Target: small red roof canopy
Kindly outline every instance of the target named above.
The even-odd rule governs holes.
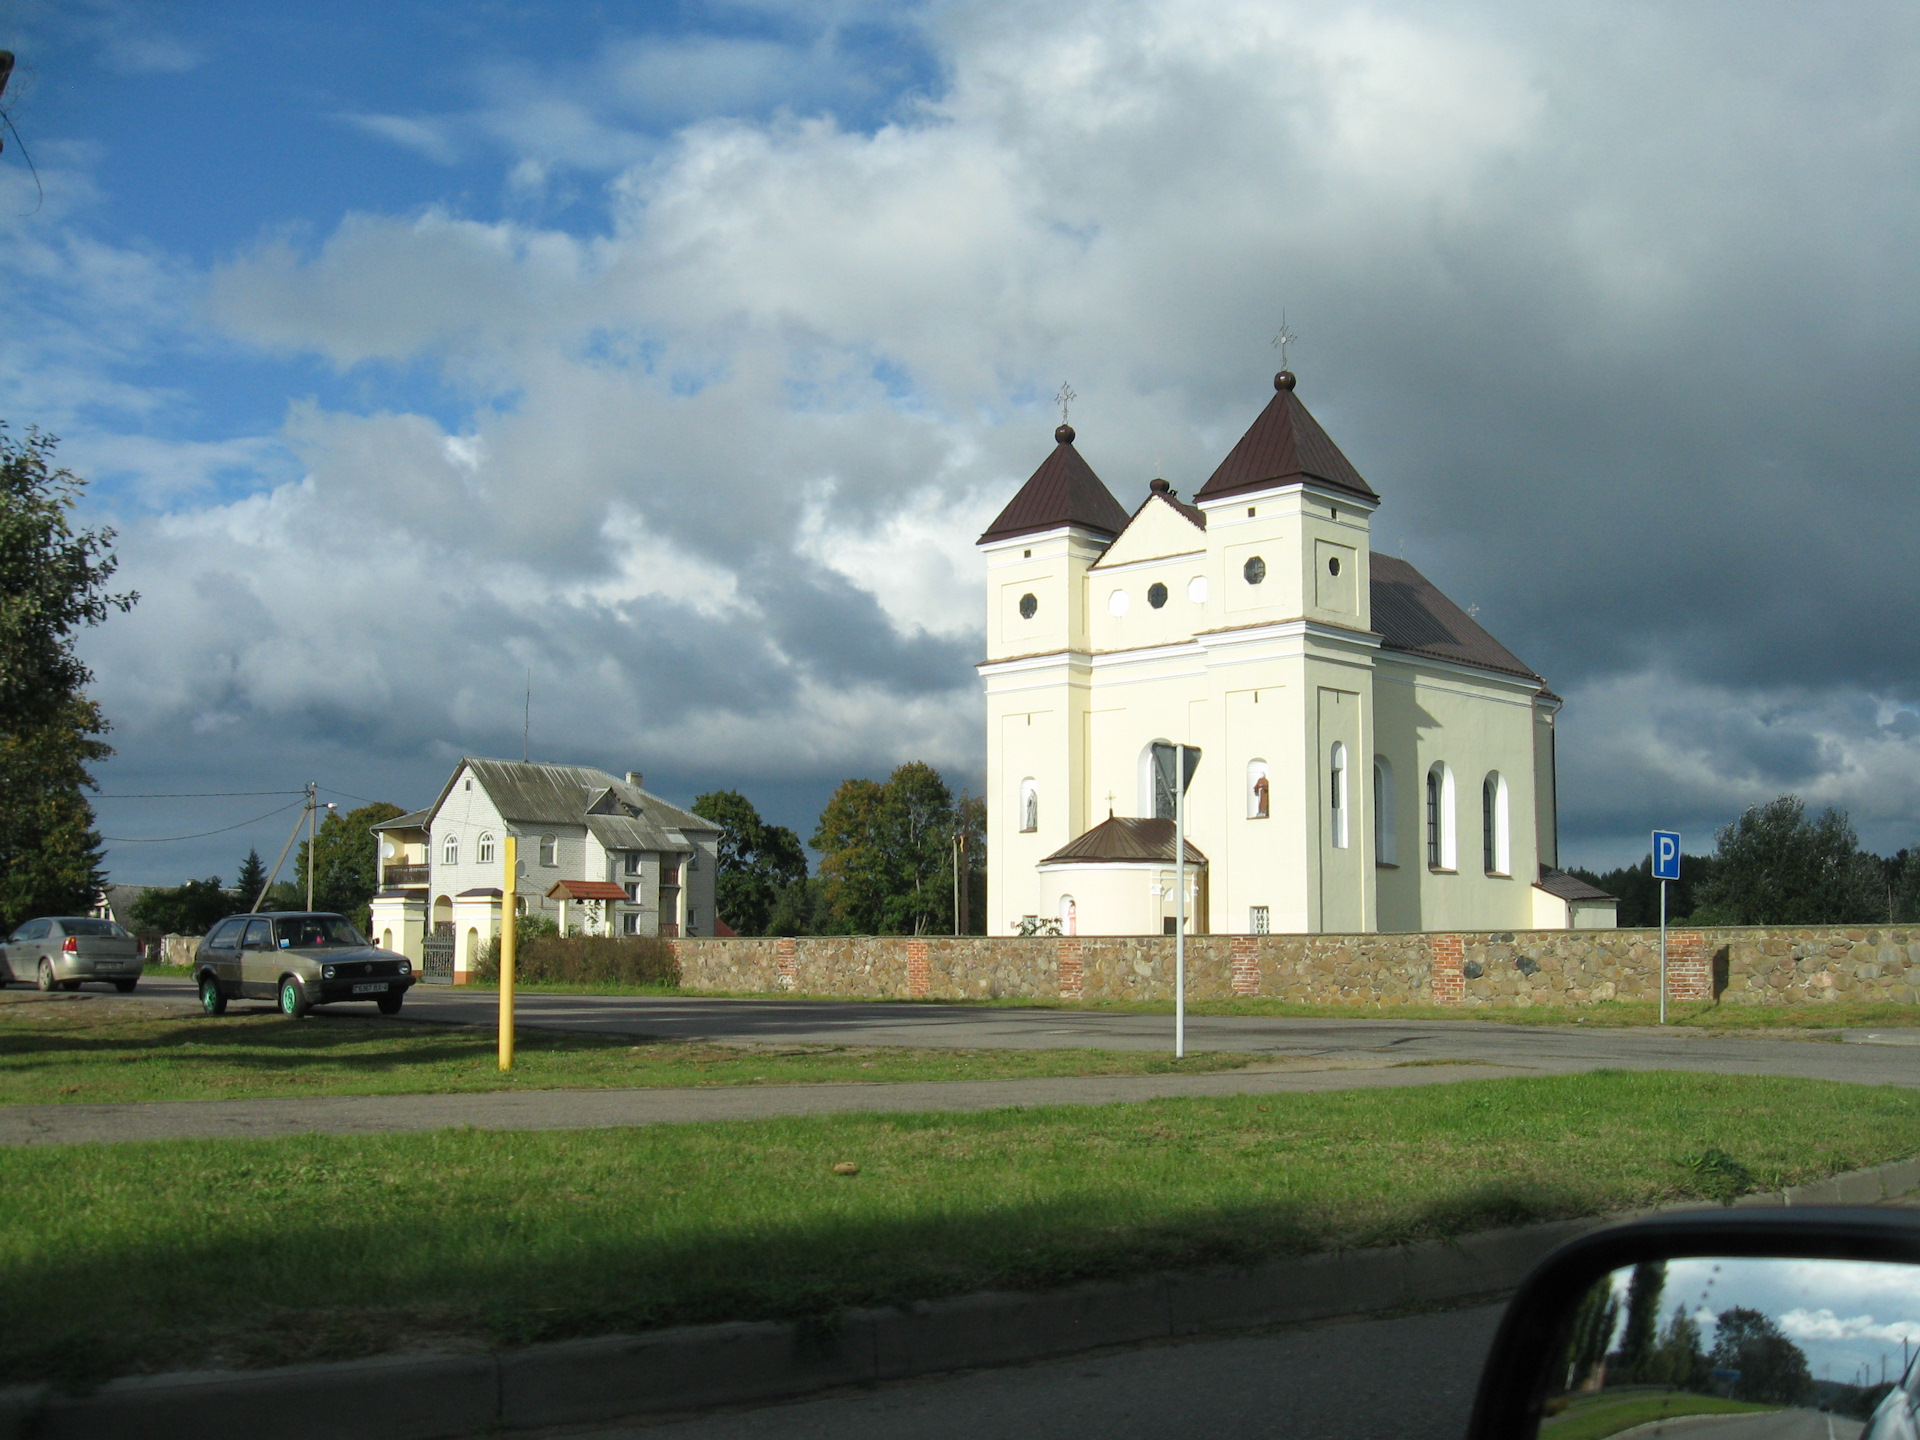
[[[547,893],[547,898],[557,898],[577,900],[624,900],[628,898],[625,890],[619,884],[603,881],[569,880],[564,879],[557,882]]]

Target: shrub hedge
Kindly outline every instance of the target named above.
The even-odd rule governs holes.
[[[654,937],[562,936],[556,934],[521,939],[516,954],[516,979],[529,983],[545,981],[677,986],[681,975],[669,941]],[[481,982],[499,981],[499,940],[493,938],[480,958],[474,977]]]

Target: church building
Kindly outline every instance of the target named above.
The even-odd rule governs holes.
[[[1201,750],[1185,799],[1188,933],[1329,933],[1611,927],[1614,899],[1557,870],[1554,733],[1561,702],[1538,675],[1404,560],[1371,552],[1368,527],[1381,500],[1309,413],[1283,370],[1268,405],[1189,503],[1159,478],[1129,515],[1074,447],[1074,429],[1062,423],[1055,448],[980,538],[987,574],[988,844],[989,933],[1172,934],[1177,910],[1174,840],[1177,746]]]

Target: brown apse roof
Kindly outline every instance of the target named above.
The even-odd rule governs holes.
[[[1056,430],[1057,446],[980,537],[978,543],[1059,528],[1071,524],[1117,536],[1128,522],[1128,514],[1073,446],[1074,431],[1064,424]]]
[[[1220,498],[1246,490],[1312,479],[1375,501],[1379,498],[1295,395],[1292,375],[1283,371],[1276,379],[1276,394],[1197,494],[1195,500]]]
[[[1371,615],[1373,629],[1383,637],[1385,647],[1507,673],[1545,685],[1542,679],[1406,561],[1374,552],[1371,556]]]
[[[1046,858],[1040,863],[1074,862],[1085,863],[1155,861],[1171,864],[1175,862],[1176,825],[1173,819],[1148,819],[1112,816]],[[1185,846],[1187,863],[1197,865],[1207,864],[1207,859],[1189,839]]]
[[[1566,901],[1612,901],[1618,898],[1579,878],[1562,871],[1541,865],[1537,887]]]

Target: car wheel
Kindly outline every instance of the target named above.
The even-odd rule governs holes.
[[[210,975],[202,977],[199,986],[199,995],[203,1012],[210,1016],[220,1016],[226,1012],[228,1002],[226,996],[221,992],[217,980]]]
[[[310,1005],[302,984],[296,976],[286,976],[281,979],[278,995],[280,1012],[290,1018],[301,1018],[309,1012]]]
[[[39,964],[38,975],[38,988],[44,992],[50,992],[59,988],[51,962],[43,957]]]
[[[379,996],[376,1001],[379,1012],[384,1015],[394,1015],[400,1012],[404,996],[400,995]]]
[[[137,984],[137,979],[120,979],[113,982],[116,990],[123,994],[134,992]]]

